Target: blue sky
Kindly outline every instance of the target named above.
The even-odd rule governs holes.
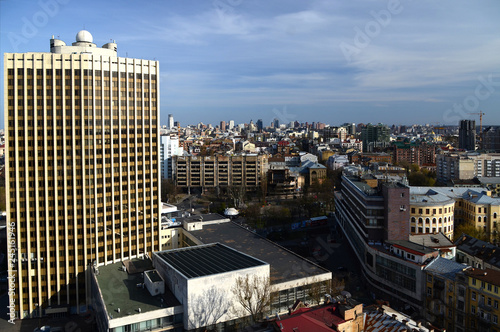
[[[46,0],[34,1],[0,0],[0,52],[49,52],[49,38],[54,34],[70,45],[78,31],[84,28],[92,33],[95,43],[100,46],[114,39],[118,45],[119,56],[160,60],[161,73],[161,123],[166,124],[167,114],[172,113],[182,126],[199,122],[217,124],[222,120],[244,123],[261,118],[267,125],[274,117],[285,123],[295,120],[312,122],[317,121],[337,125],[345,122],[401,124],[457,124],[460,118],[479,118],[467,113],[484,111],[483,124],[500,124],[500,2],[496,0],[475,1],[457,0],[426,1],[396,0],[377,1],[301,0],[169,0],[130,0],[108,1]]]

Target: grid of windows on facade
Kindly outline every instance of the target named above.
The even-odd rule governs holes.
[[[274,314],[288,311],[288,309],[292,307],[297,300],[300,300],[304,303],[313,303],[319,300],[312,297],[317,294],[322,296],[327,293],[327,285],[323,282],[319,283],[305,286],[300,286],[277,292],[272,296],[271,313]]]
[[[376,260],[376,272],[378,276],[400,286],[410,291],[415,292],[416,290],[416,270],[409,267],[398,263],[389,259],[377,255]]]
[[[6,68],[7,119],[8,203],[9,224],[16,224],[18,261],[15,267],[18,272],[19,291],[15,294],[17,317],[35,316],[45,308],[56,305],[78,308],[86,302],[86,267],[95,262],[104,263],[154,251],[159,248],[157,227],[159,179],[157,156],[158,152],[158,124],[156,63],[152,62],[135,69],[144,73],[129,73],[118,70],[86,69],[82,67],[112,67],[112,62],[101,58],[89,61],[90,55],[66,55],[43,53],[7,54],[4,59]],[[130,60],[119,58],[113,65],[122,68]]]

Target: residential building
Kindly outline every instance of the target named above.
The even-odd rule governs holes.
[[[297,309],[292,311],[289,315],[279,317],[273,324],[274,330],[278,332],[315,331],[315,332],[350,331],[364,331],[364,325],[363,304],[356,301],[351,298],[344,299],[339,302],[335,299],[335,303],[329,303],[321,306],[311,307],[301,306],[296,303]]]
[[[398,141],[393,143],[393,162],[396,163],[406,162],[410,164],[416,164],[419,166],[427,165],[431,165],[435,164],[436,145],[418,141],[402,140],[404,141]]]
[[[429,234],[442,233],[450,239],[453,237],[454,227],[454,218],[455,200],[447,195],[426,187],[410,187],[410,230],[411,234]]]
[[[455,243],[457,247],[457,254],[456,258],[457,262],[464,263],[478,269],[488,268],[500,271],[500,247],[491,243],[480,240],[466,234],[462,234],[456,241]]]
[[[247,154],[243,155],[225,156],[221,155],[201,157],[195,156],[179,156],[174,158],[175,180],[177,186],[182,187],[191,187],[210,188],[227,187],[231,186],[236,187],[244,187],[248,190],[254,190],[260,186],[263,176],[267,173],[268,165],[268,155]]]
[[[376,148],[384,148],[389,146],[390,136],[390,128],[383,124],[374,125],[368,124],[362,128],[361,133],[361,138],[363,145],[363,152],[374,152]]]
[[[364,332],[379,332],[383,331],[400,332],[410,331],[427,332],[438,331],[433,327],[429,327],[429,324],[420,320],[415,320],[407,315],[396,310],[386,305],[376,306],[378,305],[370,305],[363,308],[363,313],[366,315]]]
[[[460,120],[459,125],[459,148],[466,150],[476,150],[476,126],[474,120]]]
[[[5,53],[4,67],[6,146],[6,192],[9,245],[10,305],[10,318],[38,317],[42,315],[85,312],[90,304],[91,266],[100,266],[147,255],[159,249],[159,112],[158,108],[159,66],[157,61],[117,57],[117,46],[113,41],[97,48],[89,31],[81,30],[76,36],[76,41],[70,46],[53,37],[50,41],[50,53]]]
[[[499,322],[500,311],[499,307],[500,297],[500,271],[487,268],[485,269],[475,269],[473,268],[465,271],[468,281],[467,303],[470,305],[466,310],[469,314],[466,321],[466,331],[481,331],[496,332],[500,331]]]
[[[174,174],[175,169],[173,166],[173,162],[174,156],[182,156],[184,152],[182,146],[179,145],[179,139],[177,136],[167,135],[161,135],[160,138],[160,151],[161,173],[161,180],[170,180],[174,179],[175,172]]]
[[[467,179],[471,179],[477,176],[476,169],[477,169],[474,161],[463,154],[459,154],[455,153],[451,154],[446,153],[436,154],[436,171],[437,181],[443,184],[448,184],[452,180],[460,179],[461,180]]]
[[[496,126],[498,127],[489,127],[484,129],[482,135],[482,149],[487,151],[500,152],[500,127]]]
[[[425,312],[424,317],[434,325],[444,328],[448,331],[467,331],[466,326],[466,318],[469,313],[469,302],[467,297],[468,291],[467,278],[464,273],[471,267],[440,257],[438,257],[428,264],[425,270],[426,275],[425,282]]]

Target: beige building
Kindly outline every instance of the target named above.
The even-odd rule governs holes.
[[[182,187],[198,187],[209,188],[234,186],[235,187],[245,187],[248,189],[254,189],[260,186],[262,180],[266,181],[265,175],[268,168],[268,155],[246,154],[248,155],[222,156],[223,155],[200,157],[202,156],[179,156],[174,159],[175,175],[176,185]]]
[[[425,192],[414,190],[410,186],[410,228],[411,234],[424,234],[439,233],[441,232],[451,240],[453,236],[454,226],[454,214],[455,200],[446,195],[436,192],[431,189]]]
[[[495,197],[491,197],[491,192],[483,188],[467,187],[411,187],[410,192],[410,215],[411,234],[419,234],[421,226],[423,233],[427,233],[427,226],[430,233],[439,232],[439,227],[443,227],[440,230],[448,236],[453,234],[454,224],[466,223],[475,227],[491,235],[492,238],[498,237],[500,214],[500,198]],[[436,224],[432,223],[436,217]],[[440,217],[443,224],[439,224]],[[422,226],[419,225],[422,220]]]
[[[471,153],[436,154],[437,180],[442,183],[447,183],[453,180],[465,180],[472,179],[475,177],[500,177],[500,154],[496,153],[484,154],[475,152]]]
[[[84,30],[76,34],[76,41],[69,47],[62,40],[51,38],[49,53],[4,53],[4,99],[6,138],[6,186],[9,265],[10,319],[60,313],[85,311],[90,301],[90,286],[89,271],[92,266],[106,265],[130,258],[148,255],[159,249],[159,135],[159,62],[118,57],[115,43],[107,43],[101,48],[96,46],[90,33]]]

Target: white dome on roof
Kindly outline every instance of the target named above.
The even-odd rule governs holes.
[[[90,32],[89,32],[85,30],[82,30],[78,32],[76,36],[76,41],[79,42],[87,42],[91,43],[93,42],[93,38]]]

